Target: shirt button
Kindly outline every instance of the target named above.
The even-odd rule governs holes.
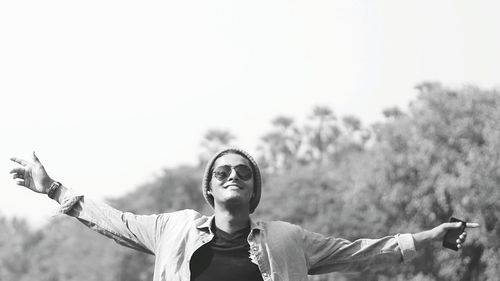
[[[268,277],[268,273],[265,272],[262,274],[264,278],[267,278]]]
[[[253,246],[252,249],[254,251],[258,251],[258,247],[257,246]]]

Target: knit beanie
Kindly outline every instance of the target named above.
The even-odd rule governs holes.
[[[210,183],[212,178],[213,170],[213,166],[215,162],[219,157],[223,155],[232,153],[240,155],[249,161],[253,172],[254,186],[254,195],[250,201],[250,213],[253,213],[259,203],[261,195],[261,184],[262,186],[261,174],[257,163],[247,152],[237,148],[227,148],[217,152],[206,165],[202,182],[202,189],[203,195],[208,203],[214,208],[214,199],[212,195],[207,192],[210,190]]]

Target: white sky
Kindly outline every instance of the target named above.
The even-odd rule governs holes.
[[[500,59],[500,1],[351,1],[16,1],[0,1],[0,194],[0,214],[24,217],[36,225],[46,223],[57,204],[41,195],[35,194],[15,185],[8,172],[14,166],[8,159],[12,156],[29,157],[34,149],[52,177],[97,199],[120,196],[152,178],[164,167],[195,163],[203,133],[212,128],[228,129],[237,136],[240,145],[253,153],[260,138],[269,129],[271,120],[280,114],[302,120],[314,105],[326,105],[339,115],[354,114],[368,124],[380,119],[382,110],[391,106],[405,107],[416,95],[413,87],[424,80],[436,80],[451,86],[473,83],[486,88],[498,87]]]

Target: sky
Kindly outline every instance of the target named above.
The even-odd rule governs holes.
[[[144,183],[154,180],[164,168],[197,163],[202,137],[210,129],[230,130],[237,138],[236,144],[254,154],[261,137],[270,130],[272,118],[283,115],[292,117],[300,123],[316,105],[330,107],[338,116],[355,115],[367,124],[382,120],[382,109],[395,106],[403,109],[418,96],[414,86],[424,81],[437,81],[451,87],[473,84],[490,89],[499,87],[500,45],[500,2],[478,0],[418,1],[138,1],[0,1],[0,198],[0,215],[24,218],[37,227],[49,222],[58,205],[45,196],[15,185],[9,172],[16,165],[8,159],[14,155],[30,160],[34,150],[52,178],[97,200],[122,196]]]

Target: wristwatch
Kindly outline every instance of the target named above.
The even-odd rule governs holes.
[[[61,187],[61,183],[57,181],[54,181],[49,188],[47,194],[49,198],[54,199],[54,197],[58,189]]]

